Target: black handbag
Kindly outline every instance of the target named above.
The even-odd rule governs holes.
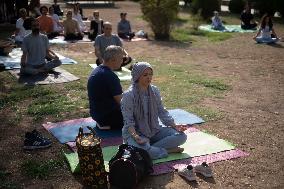
[[[153,172],[153,165],[152,160],[149,155],[148,152],[140,148],[124,144],[120,145],[117,153],[109,162],[109,181],[111,185],[121,189],[130,189],[135,188],[140,181],[146,176]]]

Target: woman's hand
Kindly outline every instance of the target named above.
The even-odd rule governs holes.
[[[179,132],[183,132],[188,129],[188,126],[185,124],[178,124],[180,125],[175,125],[171,127],[173,128]]]
[[[133,138],[134,138],[135,141],[139,144],[144,144],[149,141],[145,138],[143,138],[136,134]]]

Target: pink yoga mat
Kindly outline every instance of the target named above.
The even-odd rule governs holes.
[[[203,162],[212,163],[216,162],[221,161],[238,158],[241,157],[245,157],[249,155],[249,154],[243,151],[238,149],[233,149],[235,150],[231,150],[217,153],[213,154],[206,155],[197,157],[193,157],[192,159],[186,159],[168,162],[160,163],[162,164],[157,164],[153,166],[154,170],[154,174],[153,172],[152,175],[158,175],[167,173],[172,172],[178,169],[183,168],[190,164],[190,165],[194,165],[193,166],[201,164]]]

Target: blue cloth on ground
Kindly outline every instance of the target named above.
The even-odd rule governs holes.
[[[189,124],[189,125],[202,123],[206,122],[203,119],[193,114],[181,109],[171,109],[173,110],[169,110],[170,115],[174,118],[176,124]],[[159,123],[162,124],[160,120],[159,119]]]

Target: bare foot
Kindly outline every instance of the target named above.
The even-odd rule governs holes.
[[[169,153],[182,153],[184,150],[184,148],[176,147],[177,148],[173,148],[167,149],[168,154]]]

